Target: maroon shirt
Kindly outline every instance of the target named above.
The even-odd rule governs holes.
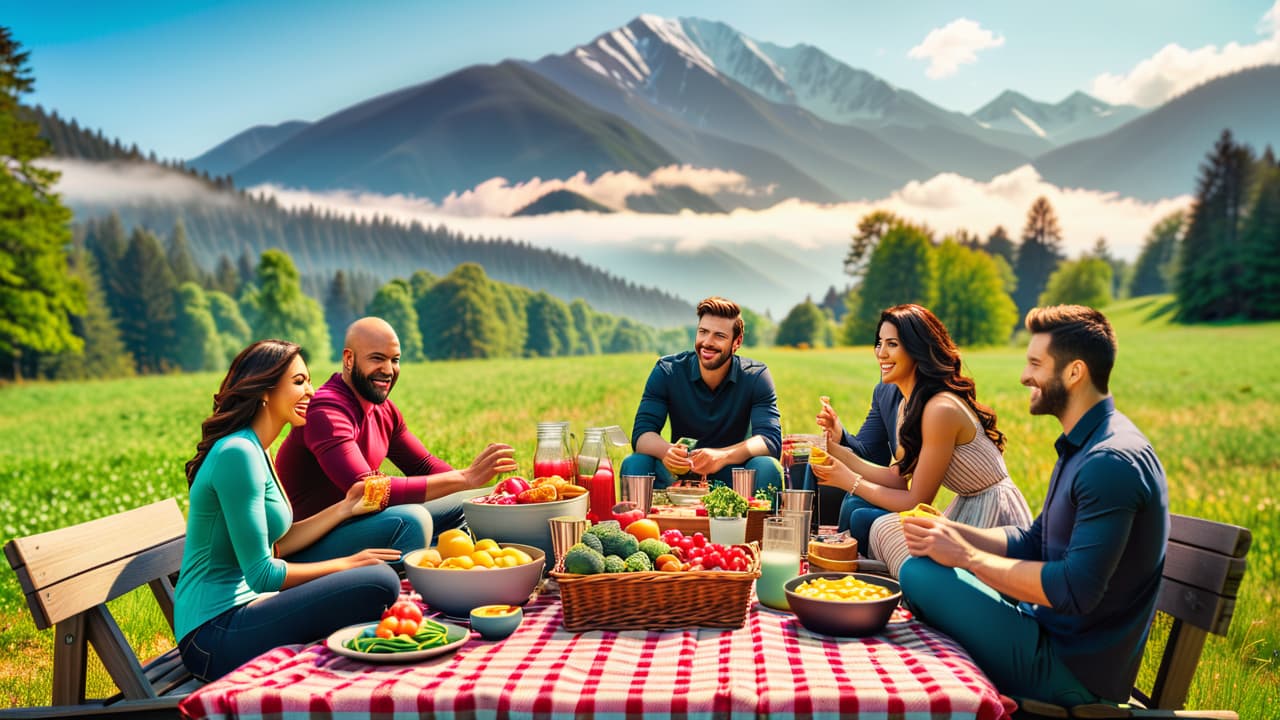
[[[360,477],[381,466],[387,458],[408,477],[391,477],[389,505],[425,502],[427,476],[453,470],[449,464],[430,454],[418,438],[409,431],[400,410],[389,399],[381,404],[370,403],[359,397],[344,381],[340,373],[335,373],[315,394],[309,405],[304,426],[291,431],[280,448],[275,461],[277,471],[293,509],[295,521],[307,518],[343,499],[349,489]]]

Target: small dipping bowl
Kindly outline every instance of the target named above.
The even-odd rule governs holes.
[[[472,609],[470,613],[470,627],[487,640],[499,640],[508,637],[521,625],[523,617],[523,612],[521,606],[505,605],[486,605]]]

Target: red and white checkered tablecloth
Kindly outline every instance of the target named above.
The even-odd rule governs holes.
[[[373,665],[339,656],[320,644],[287,646],[268,652],[189,696],[180,706],[184,717],[276,719],[435,718],[594,716],[612,718],[670,717],[889,718],[896,720],[950,719],[1000,720],[1009,717],[997,691],[955,642],[900,612],[880,636],[858,639],[840,639],[809,633],[791,616],[753,607],[743,628],[733,631],[702,629],[656,632],[635,631],[571,633],[563,630],[560,599],[544,594],[525,608],[525,620],[517,632],[504,641],[490,642],[475,635],[456,652],[413,665]]]

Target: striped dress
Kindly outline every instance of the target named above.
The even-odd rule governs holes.
[[[964,402],[950,393],[941,393],[961,404],[976,426],[974,439],[956,447],[941,484],[957,495],[942,513],[951,520],[980,528],[1008,526],[1028,527],[1033,520],[1026,500],[1010,478],[1001,452],[987,435],[976,417]],[[880,517],[873,524],[870,531],[870,556],[885,562],[893,576],[897,577],[900,566],[910,555],[902,532],[898,513],[894,512]]]

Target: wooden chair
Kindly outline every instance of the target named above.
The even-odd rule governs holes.
[[[1208,633],[1226,636],[1231,622],[1237,595],[1246,567],[1246,557],[1252,538],[1249,529],[1188,516],[1172,515],[1162,583],[1157,601],[1157,610],[1170,616],[1172,624],[1153,687],[1149,695],[1135,688],[1129,704],[1118,707],[1100,704],[1083,705],[1067,708],[1030,700],[1020,700],[1021,715],[1029,717],[1074,718],[1210,718],[1218,720],[1237,720],[1237,712],[1224,710],[1182,710]]]
[[[1,710],[0,718],[75,717],[178,717],[177,703],[202,683],[187,672],[175,647],[144,665],[138,660],[105,603],[143,585],[149,585],[172,630],[174,618],[173,578],[180,568],[185,534],[185,518],[173,498],[128,511],[59,530],[11,540],[3,550],[17,576],[37,629],[55,628],[52,698],[53,707]],[[109,698],[86,700],[86,668],[90,644],[121,692]]]

